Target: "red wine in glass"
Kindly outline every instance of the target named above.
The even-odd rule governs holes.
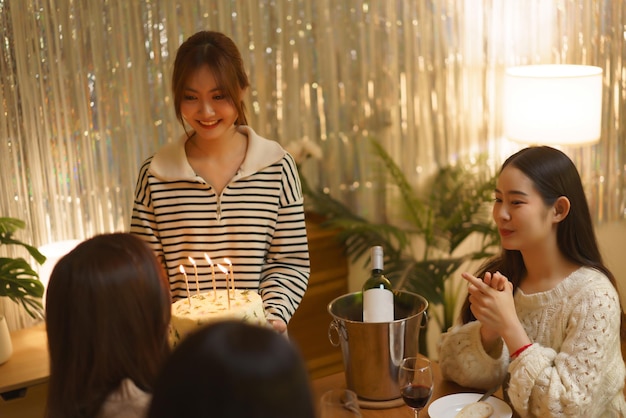
[[[426,406],[432,395],[432,387],[425,386],[416,384],[410,384],[401,389],[401,395],[404,401],[409,407],[421,410]]]
[[[419,413],[426,405],[429,401],[433,391],[434,383],[432,370],[430,361],[425,356],[418,356],[416,357],[408,357],[403,359],[400,365],[398,373],[398,382],[401,395],[406,405],[413,409],[415,418],[418,418]]]

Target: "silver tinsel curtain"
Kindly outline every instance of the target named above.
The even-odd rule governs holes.
[[[232,37],[241,49],[252,81],[249,96],[250,124],[261,134],[285,144],[295,140],[315,141],[323,150],[324,160],[306,162],[302,168],[307,178],[364,215],[383,220],[388,214],[371,166],[367,137],[379,140],[416,186],[439,166],[487,152],[495,167],[505,155],[520,147],[501,139],[502,74],[508,65],[562,63],[598,65],[604,69],[603,137],[599,145],[569,151],[583,174],[597,221],[625,219],[624,201],[626,94],[626,4],[625,0],[221,0],[0,0],[0,104],[0,215],[26,219],[29,228],[24,239],[39,245],[66,239],[82,239],[98,233],[128,229],[138,165],[147,157],[182,131],[175,120],[170,91],[171,67],[176,49],[184,39],[199,29],[221,30]]]

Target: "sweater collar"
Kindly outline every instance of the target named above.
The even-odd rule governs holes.
[[[183,134],[177,139],[163,146],[154,156],[149,169],[151,174],[164,181],[185,180],[198,180],[199,178],[195,173],[187,159],[185,151],[185,144],[188,139],[187,134]],[[269,140],[260,136],[251,127],[242,125],[236,128],[242,133],[248,137],[248,144],[245,157],[240,167],[237,177],[244,177],[254,173],[278,161],[283,158],[286,152],[276,141]]]

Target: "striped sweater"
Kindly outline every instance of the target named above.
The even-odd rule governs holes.
[[[184,146],[187,139],[186,134],[177,141],[167,144],[142,164],[137,182],[131,225],[131,232],[143,238],[163,262],[169,277],[173,300],[187,297],[187,292],[204,291],[225,287],[225,275],[217,266],[229,267],[226,258],[231,262],[237,288],[254,289],[261,294],[268,319],[280,319],[287,323],[297,308],[306,290],[310,272],[308,246],[304,219],[303,198],[295,161],[278,143],[261,137],[247,126],[239,126],[239,130],[248,136],[248,145],[245,158],[239,170],[220,195],[200,177],[195,174],[186,157]]]

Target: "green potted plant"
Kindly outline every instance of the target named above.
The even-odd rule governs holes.
[[[427,186],[419,191],[410,185],[405,175],[379,143],[372,139],[373,154],[383,166],[384,182],[394,185],[398,195],[397,206],[401,215],[392,222],[373,222],[357,215],[351,209],[322,191],[314,189],[307,184],[303,189],[311,207],[326,219],[322,226],[341,229],[337,237],[342,241],[352,262],[362,259],[373,245],[383,245],[385,257],[385,273],[395,288],[418,293],[429,301],[429,316],[443,332],[452,325],[459,298],[465,296],[465,287],[448,279],[466,262],[483,260],[494,254],[499,242],[499,236],[490,215],[490,209],[495,187],[495,176],[484,161],[441,167]],[[420,351],[427,353],[426,338],[420,338]],[[479,238],[471,246],[463,245],[470,236]]]
[[[14,258],[6,257],[0,257],[0,297],[7,297],[13,301],[21,305],[32,318],[43,318],[43,308],[42,299],[44,292],[44,287],[38,277],[38,273],[32,268],[28,261],[21,257]],[[38,249],[14,237],[15,232],[26,227],[25,222],[19,219],[7,217],[0,217],[0,246],[5,245],[15,245],[25,248],[38,264],[43,264],[46,258]]]

